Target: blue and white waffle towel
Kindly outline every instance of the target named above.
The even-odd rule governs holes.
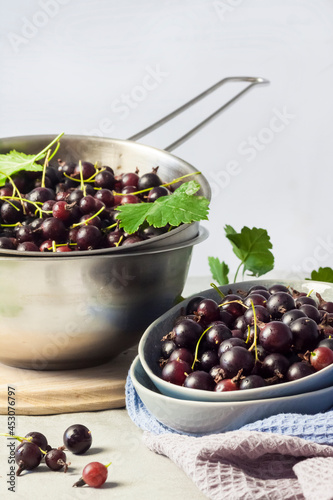
[[[216,500],[333,500],[333,410],[314,415],[286,414],[276,415],[244,426],[236,431],[195,437],[179,433],[160,423],[147,409],[139,397],[128,375],[126,386],[126,404],[128,413],[133,422],[145,432],[143,436],[144,442],[152,451],[169,457],[189,476],[207,497]]]

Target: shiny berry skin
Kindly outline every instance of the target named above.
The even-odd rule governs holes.
[[[286,376],[288,381],[294,381],[312,374],[316,372],[315,371],[313,367],[303,362],[294,362],[289,368]]]
[[[295,299],[295,304],[296,308],[300,308],[303,305],[308,304],[312,305],[317,308],[317,304],[315,300],[311,297],[305,296],[301,296]]]
[[[166,187],[160,186],[156,187],[155,187],[149,191],[147,199],[148,202],[153,202],[157,199],[164,196],[168,196],[170,193],[169,191]]]
[[[261,376],[254,374],[252,374],[245,378],[240,381],[240,385],[239,386],[240,390],[245,390],[257,388],[266,386],[266,382],[265,381]]]
[[[308,317],[312,319],[318,324],[320,323],[321,319],[321,315],[317,307],[310,304],[304,304],[298,309],[301,311]]]
[[[219,363],[219,357],[216,351],[212,350],[208,350],[204,352],[203,352],[199,359],[199,363],[200,369],[206,372],[210,372],[211,369]]]
[[[278,373],[284,376],[287,372],[289,368],[290,364],[287,358],[283,354],[279,353],[271,353],[266,356],[263,361],[261,365],[261,374],[266,378],[274,377]]]
[[[52,449],[48,451],[48,452],[45,456],[45,462],[48,467],[52,470],[56,471],[61,470],[64,466],[65,468],[65,472],[67,471],[66,456],[66,455],[63,450],[59,449]]]
[[[95,178],[95,186],[101,188],[106,189],[113,190],[115,186],[115,179],[112,173],[106,170],[105,170],[98,173]]]
[[[102,236],[100,230],[96,226],[92,225],[88,225],[81,227],[78,231],[76,235],[76,239],[77,245],[78,250],[90,250],[94,249],[99,248]]]
[[[317,325],[315,321],[307,317],[297,319],[290,325],[290,329],[292,333],[293,337],[293,343],[296,350],[304,351],[307,350],[312,350],[317,346],[318,340],[319,335]]]
[[[310,355],[310,362],[313,367],[316,371],[318,371],[324,368],[325,368],[333,363],[333,351],[328,347],[322,346],[318,346]]]
[[[3,237],[0,237],[0,249],[7,249],[14,250],[16,247],[11,239],[5,236],[1,236]]]
[[[269,289],[269,291],[272,295],[278,292],[282,292],[289,293],[289,289],[286,286],[278,284],[273,284]]]
[[[211,324],[209,329],[205,335],[205,342],[208,348],[217,350],[219,346],[223,341],[228,339],[232,337],[231,331],[223,322],[217,321]]]
[[[47,240],[43,241],[39,248],[40,252],[52,252],[53,250],[53,246],[52,248],[53,243],[52,240]]]
[[[194,389],[213,391],[215,386],[215,383],[213,379],[210,374],[204,371],[198,370],[189,374],[186,378],[184,382],[184,387]]]
[[[285,313],[290,310],[295,308],[295,303],[293,298],[290,294],[285,292],[277,291],[267,300],[266,305],[267,310],[273,319],[280,319],[283,315]]]
[[[61,220],[62,221],[66,221],[71,215],[71,211],[68,205],[65,201],[58,201],[56,202],[55,202],[52,208],[52,213],[53,217],[54,217]]]
[[[95,195],[95,199],[102,201],[105,205],[107,207],[112,207],[114,204],[114,196],[112,192],[110,190],[106,189],[101,189],[97,191]]]
[[[5,201],[1,206],[0,213],[1,211],[1,216],[3,220],[6,224],[14,224],[18,222],[20,222],[24,219],[24,215],[22,206],[20,202],[16,200],[8,200],[10,201]]]
[[[29,226],[20,226],[22,227],[18,227],[18,228],[15,235],[18,242],[21,243],[22,243],[26,241],[33,241],[34,239],[34,235],[31,227]]]
[[[182,386],[187,376],[191,371],[191,367],[187,362],[180,360],[169,361],[164,367],[161,375],[162,379],[168,382]]]
[[[271,319],[270,315],[267,309],[263,306],[259,305],[255,305],[254,307],[257,321],[263,322],[264,323],[268,323]],[[254,325],[254,315],[252,307],[248,307],[250,308],[244,313],[244,318],[248,325]]]
[[[162,343],[161,348],[161,353],[163,358],[165,359],[169,359],[173,351],[174,351],[178,348],[173,340],[166,340]]]
[[[172,331],[172,338],[178,347],[192,348],[195,347],[196,343],[203,332],[202,328],[199,324],[194,321],[190,319],[184,319],[176,324]]]
[[[249,375],[254,367],[254,356],[248,350],[244,348],[239,346],[235,346],[228,350],[223,353],[220,358],[220,363],[221,367],[224,371],[227,378],[232,378],[236,376],[241,369],[243,375]]]
[[[239,390],[239,383],[234,381],[231,379],[223,379],[217,383],[214,389],[215,392],[225,392]]]
[[[139,177],[138,184],[138,189],[139,191],[150,188],[156,187],[161,185],[162,183],[161,179],[159,178],[157,174],[156,174],[152,172],[143,175]]]
[[[226,340],[221,343],[218,349],[218,355],[220,356],[225,352],[236,346],[242,347],[246,349],[247,345],[243,338],[241,339],[237,337],[230,337],[232,338]]]
[[[94,211],[96,206],[95,203],[95,199],[93,196],[89,195],[82,197],[79,202],[79,207],[82,214],[88,214]]]
[[[39,202],[43,203],[49,200],[54,200],[55,198],[55,194],[53,190],[48,188],[38,187],[34,189],[27,195],[27,199],[33,202]]]
[[[48,444],[47,439],[42,433],[36,431],[32,431],[25,435],[26,438],[31,438],[30,442],[34,443],[35,444],[44,451],[46,450]]]
[[[287,325],[282,322],[272,321],[265,326],[259,333],[259,340],[264,349],[270,352],[287,352],[290,348],[292,344],[293,340],[293,336],[291,330]]]
[[[30,241],[26,241],[22,243],[19,243],[17,247],[17,251],[30,251],[37,252],[39,251],[39,247],[34,243]]]
[[[94,165],[91,163],[86,161],[82,161],[81,163],[76,165],[74,169],[73,177],[77,179],[81,179],[81,175],[84,180],[88,179],[93,176],[96,172]]]
[[[84,467],[82,474],[82,478],[84,482],[88,485],[92,487],[97,488],[103,485],[107,478],[108,474],[108,470],[106,466],[98,462],[91,462]]]
[[[245,306],[251,307],[253,302],[253,304],[254,306],[259,305],[264,307],[267,301],[267,298],[262,295],[258,293],[253,293],[247,296],[244,301],[243,300]]]
[[[138,174],[134,173],[126,173],[122,176],[121,181],[121,183],[122,187],[131,186],[135,187],[137,189],[139,178]]]
[[[91,447],[92,441],[91,431],[85,426],[81,424],[77,424],[71,426],[67,428],[63,436],[63,440],[64,444],[68,450],[75,454],[83,454]]]
[[[220,310],[217,303],[212,299],[206,298],[208,299],[203,299],[198,305],[198,307],[196,313],[201,319],[208,323],[219,320],[220,318]]]
[[[54,217],[51,217],[44,220],[41,226],[42,236],[43,234],[43,239],[47,240],[49,239],[58,243],[64,242],[66,239],[66,229],[62,221]]]
[[[188,349],[184,348],[179,348],[173,350],[169,357],[169,361],[179,360],[180,358],[183,362],[184,361],[190,365],[192,365],[194,358],[193,354]]]
[[[186,314],[193,314],[195,313],[197,309],[199,304],[205,298],[202,296],[194,296],[188,303],[186,309]]]
[[[23,470],[31,470],[35,469],[39,465],[41,461],[42,455],[39,448],[36,444],[29,442],[23,442],[16,448],[15,455],[15,460],[18,465],[19,466],[17,470],[16,475],[20,475]]]
[[[120,205],[132,204],[136,204],[140,202],[139,198],[135,195],[131,194],[125,194],[125,195],[121,197]]]
[[[325,346],[323,347],[327,347],[333,351],[333,339],[331,336],[330,338],[326,338],[320,341],[318,345],[318,347]]]
[[[306,317],[306,314],[298,309],[292,309],[283,314],[282,319],[281,317],[282,322],[289,326],[290,326],[292,322],[293,322],[297,319],[302,317]]]

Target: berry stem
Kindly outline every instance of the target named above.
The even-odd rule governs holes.
[[[83,174],[82,163],[80,159],[79,164],[80,174],[80,178],[81,186],[80,186],[84,196],[86,196],[86,188],[84,183]]]
[[[210,285],[223,299],[225,296],[221,290],[214,284],[216,283],[210,283]]]
[[[105,208],[104,205],[101,209],[92,216],[84,221],[74,224],[70,227],[74,228],[85,224],[86,226],[88,222],[100,214]]]
[[[243,262],[241,262],[238,267],[236,271],[234,279],[234,283],[236,283],[237,276],[240,269],[243,264]]]
[[[200,343],[203,337],[206,333],[207,331],[211,329],[213,325],[211,325],[205,330],[204,331],[201,335],[197,343],[195,350],[194,360],[192,365],[191,368],[193,371],[195,364],[195,363],[199,361],[198,358],[198,351]]]
[[[49,156],[48,161],[49,161],[54,157],[58,150],[60,146],[60,142],[58,141],[56,146],[52,154]]]
[[[45,188],[45,181],[46,169],[48,165],[49,161],[50,153],[51,153],[51,149],[50,148],[47,152],[44,162],[43,169],[41,184],[41,187],[44,188]]]
[[[64,132],[63,132],[60,134],[39,153],[35,156],[34,161],[36,161],[40,160],[51,147],[52,146],[57,142],[61,139],[60,138],[64,135]],[[31,163],[31,161],[26,162],[29,163]]]
[[[251,305],[254,317],[254,340],[252,346],[251,345],[250,350],[254,345],[255,353],[255,361],[257,362],[259,361],[257,349],[257,320],[256,313],[254,305],[253,300],[251,300]]]

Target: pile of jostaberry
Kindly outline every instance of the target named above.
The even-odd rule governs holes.
[[[165,187],[157,172],[157,167],[148,173],[140,175],[138,170],[120,175],[116,175],[110,166],[98,167],[90,162],[68,163],[59,160],[57,165],[47,167],[45,173],[20,171],[0,189],[0,249],[41,252],[65,252],[90,250],[128,245],[163,234],[169,230],[169,226],[158,228],[146,225],[134,234],[128,234],[119,228],[116,218],[117,206],[142,202],[151,202],[172,192],[173,186]]]
[[[67,428],[64,433],[63,438],[64,445],[57,448],[52,448],[48,443],[47,439],[44,434],[36,431],[30,432],[23,437],[9,434],[0,434],[6,436],[17,439],[21,443],[16,447],[15,454],[15,460],[18,466],[16,473],[17,477],[24,471],[30,471],[36,469],[43,461],[50,470],[67,472],[70,462],[66,462],[65,449],[76,455],[81,455],[85,453],[90,449],[92,442],[92,438],[91,431],[85,426],[81,424],[74,424]],[[81,478],[72,485],[75,487],[80,487],[86,485],[97,488],[104,484],[108,475],[108,468],[110,464],[105,465],[99,462],[90,462],[84,467]]]
[[[252,286],[247,293],[240,290],[236,294],[230,293],[222,298],[219,304],[214,300],[200,296],[192,298],[170,332],[162,338],[160,365],[161,369],[161,378],[165,381],[189,388],[220,392],[250,389],[296,380],[314,373],[333,363],[333,302],[326,302],[317,292],[314,297],[280,284],[275,284],[268,289],[264,286],[258,285]]]

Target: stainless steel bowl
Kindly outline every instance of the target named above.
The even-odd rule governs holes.
[[[44,370],[71,369],[99,364],[105,362],[136,343],[147,326],[176,303],[183,289],[188,272],[193,246],[207,238],[208,232],[201,228],[199,236],[180,244],[157,249],[109,255],[82,256],[61,259],[32,257],[0,257],[0,273],[2,282],[0,292],[0,362],[17,367]]]
[[[111,166],[117,175],[123,172],[134,171],[138,167],[141,174],[149,172],[155,167],[159,167],[158,173],[165,182],[169,182],[181,176],[198,171],[194,167],[185,161],[165,151],[131,141],[105,138],[74,135],[64,135],[60,141],[60,147],[56,157],[68,161],[76,162],[80,160],[93,162],[97,161],[101,164]],[[118,247],[79,252],[81,256],[95,254],[124,253],[130,251],[161,248],[167,245],[177,244],[192,239],[198,235],[199,229],[199,223],[195,222],[191,224],[184,224],[160,236],[133,244],[129,247]],[[57,135],[40,135],[38,136],[26,136],[5,138],[0,140],[0,154],[8,153],[12,149],[29,154],[36,154],[48,145]],[[211,193],[208,180],[201,174],[185,179],[190,180],[194,179],[202,186],[197,193],[210,199]],[[18,251],[0,249],[0,255],[18,255]],[[24,256],[38,256],[42,258],[46,258],[48,253],[30,252]],[[74,258],[78,257],[78,252],[66,253],[66,257]],[[52,258],[63,258],[65,254],[60,252],[54,254]]]
[[[0,270],[2,282],[0,292],[0,362],[18,367],[45,370],[76,368],[103,363],[136,343],[147,326],[155,319],[175,304],[185,284],[193,246],[207,237],[207,232],[199,229],[199,223],[180,226],[167,234],[120,249],[105,249],[81,252],[47,254],[35,252],[0,251]],[[167,152],[129,141],[80,136],[67,136],[62,138],[58,156],[67,161],[85,160],[96,161],[112,166],[118,172],[133,171],[137,166],[143,174],[158,166],[161,177],[167,181],[195,171],[194,167]],[[54,136],[47,135],[8,138],[0,141],[0,153],[5,153],[12,149],[35,154],[44,148]],[[202,175],[194,176],[201,185],[200,194],[210,197],[209,185]]]

